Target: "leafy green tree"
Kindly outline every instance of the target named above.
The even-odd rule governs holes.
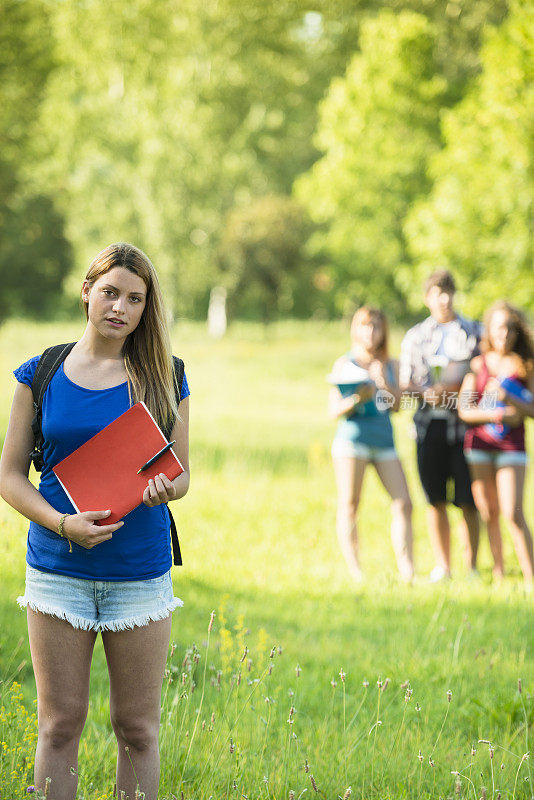
[[[229,307],[232,313],[245,317],[260,318],[267,322],[282,313],[309,313],[312,300],[306,263],[303,257],[304,248],[310,229],[310,222],[302,207],[291,198],[276,196],[266,196],[257,199],[250,205],[241,209],[235,209],[229,214],[220,245],[219,261],[224,281],[229,292]],[[308,286],[308,292],[303,291],[304,286]]]
[[[1,0],[0,5],[0,84],[2,111],[0,115],[0,228],[2,232],[0,242],[0,320],[11,314],[30,313],[36,315],[44,315],[51,304],[57,306],[60,301],[62,280],[70,267],[69,250],[63,231],[64,223],[46,189],[34,192],[25,176],[35,165],[34,141],[40,135],[35,118],[44,94],[46,81],[54,66],[48,44],[51,34],[48,4],[37,0],[28,0],[23,3],[13,0]]]
[[[459,276],[461,286],[466,292],[466,308],[478,316],[494,299],[507,297],[534,312],[534,283],[532,279],[534,259],[534,6],[530,0],[518,0],[513,5],[510,16],[502,26],[489,34],[481,55],[483,71],[470,92],[458,106],[443,116],[445,147],[432,161],[431,175],[435,182],[431,196],[417,205],[407,219],[406,230],[419,275],[436,265],[447,265]]]
[[[175,0],[147,3],[119,0],[111,5],[103,0],[90,0],[83,4],[69,0],[55,6],[56,55],[59,64],[48,84],[47,101],[40,118],[44,136],[40,172],[35,176],[36,186],[52,186],[68,222],[68,229],[75,253],[76,268],[70,284],[73,294],[90,259],[108,241],[131,238],[146,250],[162,274],[167,296],[178,313],[194,314],[206,308],[210,287],[218,282],[217,254],[228,211],[267,193],[288,193],[296,173],[310,165],[317,154],[311,143],[315,103],[322,88],[308,79],[317,55],[310,49],[300,4],[290,4],[274,16],[257,2],[238,7],[234,0],[209,0],[201,5],[189,0],[177,6]]]
[[[319,155],[312,136],[317,120],[317,106],[334,76],[340,75],[359,46],[361,21],[386,6],[422,10],[435,25],[434,68],[447,84],[442,97],[448,103],[456,99],[478,67],[478,39],[484,20],[502,17],[506,0],[436,0],[432,4],[417,0],[318,0],[311,6],[299,0],[266,5],[258,0],[179,0],[91,0],[50,3],[45,0],[0,0],[9,11],[5,51],[8,72],[14,63],[24,92],[5,82],[1,90],[12,102],[14,129],[28,133],[16,156],[17,180],[29,196],[54,198],[54,210],[64,217],[75,266],[68,283],[71,296],[77,294],[80,279],[93,255],[105,244],[118,239],[132,239],[148,252],[162,275],[167,297],[177,314],[205,314],[210,287],[219,282],[217,256],[228,213],[266,195],[287,196],[297,175],[308,170]],[[318,276],[325,304],[332,278],[326,265]]]
[[[407,259],[403,222],[410,205],[429,188],[426,170],[428,157],[440,147],[439,124],[440,104],[445,85],[435,69],[435,31],[425,18],[410,12],[395,14],[387,10],[362,25],[360,41],[361,52],[354,56],[344,78],[334,80],[321,108],[317,142],[325,154],[296,185],[297,195],[307,207],[313,220],[325,227],[311,238],[313,251],[330,257],[335,301],[339,312],[349,302],[374,302],[385,306],[396,315],[401,315],[404,308],[403,287],[396,282],[399,268]]]
[[[55,210],[50,197],[21,197],[3,212],[4,234],[0,240],[0,278],[2,285],[0,296],[0,321],[11,315],[30,315],[36,317],[45,317],[57,313],[62,306],[61,284],[71,267],[71,251],[64,234],[63,219]]]

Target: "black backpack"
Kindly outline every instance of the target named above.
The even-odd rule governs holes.
[[[43,456],[42,451],[44,440],[42,429],[42,404],[45,391],[55,373],[71,351],[76,342],[52,346],[46,349],[41,356],[37,365],[32,384],[34,414],[31,425],[34,436],[34,448],[31,454],[31,458],[35,468],[39,472],[43,470]],[[170,529],[173,552],[173,563],[177,566],[182,566],[182,561],[176,526],[171,512],[167,504],[170,520]],[[173,355],[174,380],[177,404],[182,400],[180,392],[184,375],[184,364],[182,360]],[[172,424],[163,432],[168,440],[172,432]]]

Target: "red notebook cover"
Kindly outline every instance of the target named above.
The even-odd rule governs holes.
[[[138,402],[55,466],[53,471],[74,506],[78,512],[111,509],[110,516],[96,523],[105,525],[116,522],[142,503],[142,496],[150,478],[163,472],[171,481],[183,472],[183,468],[172,448],[165,453],[148,469],[137,475],[138,470],[168,443],[144,402]]]

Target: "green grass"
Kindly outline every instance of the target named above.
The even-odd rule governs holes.
[[[173,619],[173,648],[165,684],[162,724],[162,798],[254,798],[282,798],[315,795],[311,775],[321,797],[341,798],[350,785],[353,799],[481,797],[483,785],[489,798],[530,798],[534,795],[530,761],[520,759],[529,750],[534,716],[533,597],[525,595],[510,540],[505,532],[505,554],[509,576],[501,586],[492,586],[489,550],[484,537],[480,554],[481,584],[468,582],[455,536],[455,579],[447,586],[432,587],[421,580],[412,588],[398,584],[389,536],[388,500],[371,469],[366,477],[360,519],[362,559],[368,582],[357,590],[349,579],[334,535],[335,488],[329,453],[333,424],[326,418],[327,374],[335,358],[348,346],[344,326],[316,323],[288,323],[266,330],[254,325],[236,325],[222,342],[208,341],[202,326],[183,323],[174,332],[175,351],[184,357],[191,390],[191,491],[175,508],[185,567],[173,570],[175,592],[186,604]],[[3,591],[0,596],[0,666],[4,707],[0,735],[6,746],[1,766],[0,798],[22,797],[31,772],[22,773],[22,757],[31,758],[35,693],[23,615],[14,602],[23,589],[26,523],[1,503],[0,520]],[[94,654],[90,711],[81,746],[79,798],[94,800],[110,797],[113,780],[113,739],[108,717],[106,667],[100,642]],[[82,326],[40,326],[13,321],[0,330],[0,365],[3,375],[48,344],[77,338]],[[416,474],[409,413],[395,417],[397,442],[406,470],[414,504],[416,568],[423,577],[433,564],[425,527],[424,503]],[[5,431],[13,382],[5,379],[0,386],[0,431]],[[533,492],[527,489],[527,518],[534,520]],[[207,647],[210,611],[217,612]],[[480,738],[496,745],[493,758]],[[406,703],[404,682],[408,681],[413,694]],[[377,680],[391,679],[386,689],[378,690]],[[196,642],[198,663],[191,649]]]

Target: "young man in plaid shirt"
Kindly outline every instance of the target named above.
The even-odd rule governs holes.
[[[402,343],[400,361],[400,387],[419,402],[414,418],[416,431],[418,471],[428,504],[427,520],[436,560],[436,565],[429,576],[433,583],[451,576],[450,546],[450,528],[447,510],[447,486],[450,480],[454,482],[454,495],[451,501],[463,511],[461,530],[468,570],[475,571],[479,537],[479,521],[471,490],[469,470],[463,454],[464,424],[458,419],[457,408],[458,392],[464,375],[468,370],[470,358],[477,354],[481,330],[479,323],[465,318],[456,312],[453,305],[455,285],[452,275],[447,270],[437,270],[425,282],[425,303],[430,311],[430,316],[407,332]]]

